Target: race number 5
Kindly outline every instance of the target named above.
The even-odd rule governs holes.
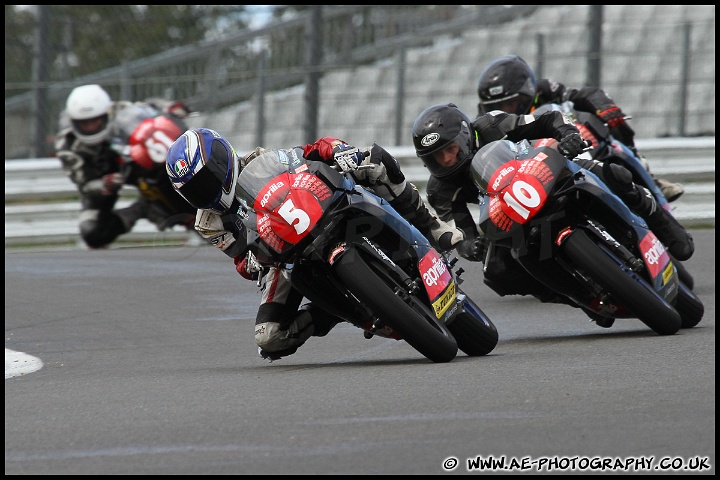
[[[310,226],[310,217],[304,210],[295,207],[291,199],[289,199],[282,204],[278,210],[279,215],[290,225],[293,226],[297,234],[301,234]]]

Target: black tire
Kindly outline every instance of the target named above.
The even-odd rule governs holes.
[[[704,313],[704,306],[702,302],[694,293],[691,289],[682,282],[679,282],[679,290],[674,307],[681,316],[682,328],[691,328],[697,325],[703,317]]]
[[[609,257],[610,253],[601,248],[592,241],[584,231],[578,229],[568,236],[562,245],[563,251],[573,264],[602,287],[617,301],[622,304],[635,314],[647,326],[660,335],[673,335],[681,328],[681,318],[679,313],[669,304],[656,294],[654,290],[642,279],[621,269],[615,261]]]
[[[457,356],[458,346],[450,331],[441,323],[427,318],[395,294],[395,289],[403,286],[389,275],[379,276],[355,250],[345,253],[335,264],[335,272],[357,299],[367,306],[386,324],[399,333],[402,339],[431,361],[438,363],[450,362]],[[432,313],[427,309],[428,316]]]
[[[448,326],[458,345],[459,349],[469,356],[481,356],[489,354],[498,344],[499,337],[498,332],[495,326],[479,307],[472,302],[469,298],[466,298],[465,305],[466,311],[462,312],[456,316]]]
[[[671,255],[670,256],[672,261],[676,268],[680,281],[686,285],[690,290],[694,290],[694,279],[683,263],[677,260]]]

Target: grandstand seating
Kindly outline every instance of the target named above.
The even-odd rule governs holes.
[[[471,117],[477,114],[477,79],[483,67],[496,57],[510,53],[520,54],[535,68],[539,67],[538,37],[542,35],[544,47],[542,74],[574,87],[582,87],[585,80],[586,66],[584,37],[573,39],[567,35],[568,29],[588,24],[588,6],[562,5],[539,8],[533,14],[509,23],[469,30],[455,36],[445,35],[435,39],[432,46],[408,49],[405,56],[404,93],[406,100],[403,110],[400,142],[396,142],[396,126],[397,56],[370,65],[333,70],[324,75],[320,84],[318,135],[334,135],[357,144],[409,145],[412,121],[422,109],[434,103],[453,101]],[[712,52],[712,62],[699,60],[695,74],[712,80],[712,87],[688,92],[689,110],[701,112],[700,120],[688,121],[687,131],[714,135],[714,23],[700,21],[714,16],[714,5],[639,6],[604,5],[602,86],[635,121],[631,123],[639,139],[677,135],[680,72],[682,59],[678,53],[683,40],[682,20],[699,22],[692,32],[692,44],[707,45]],[[305,103],[303,86],[267,94],[265,100],[267,128],[263,143],[273,146],[290,146],[304,143],[303,132]],[[217,129],[228,136],[239,151],[254,149],[256,129],[253,102],[246,102],[218,112],[193,118],[191,126],[206,126]],[[658,45],[665,55],[658,54]]]

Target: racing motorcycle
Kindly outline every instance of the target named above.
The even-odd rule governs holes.
[[[152,103],[133,103],[118,111],[114,125],[112,147],[122,156],[124,163],[122,169],[126,184],[135,186],[147,207],[147,218],[161,231],[179,225],[195,234],[194,225],[196,210],[175,191],[166,173],[165,162],[167,152],[172,144],[188,127],[182,119],[190,113],[181,101],[163,106]]]
[[[526,139],[517,143],[501,140],[484,145],[473,158],[470,171],[482,194],[479,223],[489,243],[484,269],[494,256],[507,252],[511,261],[518,262],[527,278],[557,296],[554,301],[581,308],[600,326],[608,328],[619,318],[637,318],[659,335],[673,335],[680,329],[696,326],[704,314],[703,302],[680,280],[674,261],[643,219],[633,213],[597,176],[564,157],[554,148],[547,146],[532,147]],[[549,299],[543,292],[534,296]]]
[[[633,176],[633,182],[648,189],[653,195],[658,206],[673,214],[670,204],[639,157],[632,149],[612,136],[610,129],[602,120],[592,113],[576,110],[572,101],[567,101],[560,104],[546,104],[534,110],[533,115],[539,115],[550,110],[562,111],[576,126],[585,140],[591,142],[592,147],[578,157],[581,158],[592,159],[603,162],[619,163],[630,171]],[[690,288],[694,289],[694,279],[685,266],[671,255],[674,264],[683,283]],[[535,142],[534,147],[546,144],[553,145],[558,141],[552,139],[543,139]]]
[[[280,265],[289,281],[312,303],[364,330],[365,339],[377,336],[404,341],[432,362],[448,362],[454,359],[460,349],[469,356],[488,355],[497,345],[498,333],[492,321],[459,287],[462,269],[452,270],[458,259],[437,251],[421,233],[401,216],[384,200],[358,185],[334,165],[305,161],[294,149],[273,151],[252,160],[240,173],[236,192],[241,204],[238,214],[246,230],[248,244],[260,265]]]

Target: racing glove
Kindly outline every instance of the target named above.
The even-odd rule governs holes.
[[[242,277],[251,280],[257,280],[259,271],[261,270],[261,267],[252,253],[248,252],[247,256],[238,256],[234,257],[234,261],[236,270]]]
[[[314,161],[320,161],[331,162],[333,155],[333,150],[340,145],[347,145],[347,142],[333,137],[322,137],[312,144],[307,144],[302,147],[303,151],[303,156],[308,159]]]
[[[124,183],[124,176],[120,173],[116,172],[104,175],[101,179],[103,183],[104,188],[102,191],[103,194],[108,195],[112,195],[117,193],[122,187]]]
[[[333,149],[333,160],[339,167],[343,173],[354,172],[365,159],[365,152],[363,152],[357,148],[349,145],[339,145]]]
[[[117,194],[123,185],[124,183],[124,176],[120,173],[108,173],[102,177],[87,182],[83,185],[81,190],[84,194],[88,194],[96,196],[111,196]]]
[[[588,146],[586,142],[578,132],[567,132],[559,139],[558,151],[567,158],[572,159],[583,153]]]
[[[612,135],[625,145],[633,146],[635,131],[627,124],[625,115],[615,103],[608,103],[600,106],[596,111],[596,115],[606,123],[611,130]]]
[[[457,244],[456,247],[458,254],[469,261],[483,261],[486,249],[486,244],[484,236],[480,236],[474,238],[466,239]]]
[[[624,124],[625,124],[625,115],[617,105],[613,103],[605,103],[596,108],[596,115],[600,118],[611,128],[616,128]]]

